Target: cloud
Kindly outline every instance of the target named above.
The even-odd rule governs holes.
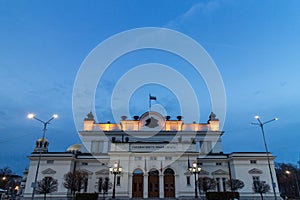
[[[212,14],[221,7],[221,2],[218,0],[211,0],[213,1],[204,2],[200,2],[193,5],[184,13],[182,14],[174,20],[171,21],[166,24],[167,27],[174,27],[179,26],[187,21],[192,19],[196,16],[198,15],[209,16]]]

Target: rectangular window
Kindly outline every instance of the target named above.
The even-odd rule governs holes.
[[[164,160],[172,160],[172,157],[168,156],[164,158],[166,159]]]
[[[116,185],[119,186],[120,186],[120,181],[121,177],[119,176],[117,176],[117,178]]]
[[[80,163],[84,166],[87,166],[89,164],[85,162]]]
[[[258,176],[253,176],[252,179],[253,177],[253,182],[255,182],[260,181],[260,177]]]
[[[222,178],[223,191],[226,192],[226,178]]]
[[[201,162],[197,164],[200,166],[202,166],[204,164]]]
[[[218,166],[221,166],[223,164],[219,162],[215,164]]]
[[[98,192],[102,193],[100,192],[102,192],[102,187],[103,181],[101,177],[98,179]]]
[[[150,156],[150,160],[157,160],[157,157],[153,156]]]
[[[191,185],[190,180],[190,176],[188,176],[186,177],[187,185]]]
[[[217,192],[220,192],[220,178],[216,178],[216,181],[217,185],[216,183],[217,187]]]
[[[91,144],[91,149],[92,153],[101,153],[103,150],[103,142],[99,141],[92,141]]]
[[[252,177],[253,179],[253,185],[255,189],[257,187],[257,183],[260,181],[260,177],[258,176],[254,176]]]
[[[138,161],[143,159],[142,158],[142,157],[137,156],[133,158],[135,159],[134,160]]]
[[[54,160],[47,160],[47,164],[54,164]]]
[[[250,160],[250,164],[256,164],[258,162],[255,160]]]

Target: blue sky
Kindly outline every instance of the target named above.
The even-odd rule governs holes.
[[[72,91],[77,72],[86,56],[101,42],[113,35],[126,30],[143,27],[164,27],[184,33],[202,45],[210,55],[218,67],[224,82],[227,100],[227,113],[224,127],[223,144],[224,152],[241,151],[264,151],[259,127],[249,125],[258,113],[264,121],[278,116],[280,120],[266,126],[266,134],[269,148],[277,157],[278,162],[296,162],[299,158],[300,152],[298,139],[300,119],[298,115],[300,108],[299,78],[300,72],[300,12],[300,2],[295,0],[262,1],[256,0],[240,1],[236,0],[188,1],[70,1],[22,1],[0,0],[0,7],[0,131],[0,144],[1,152],[0,167],[9,166],[19,174],[29,164],[27,157],[32,152],[35,142],[41,135],[42,126],[38,122],[25,119],[28,112],[35,112],[39,118],[46,120],[54,113],[58,113],[60,117],[48,126],[47,137],[50,142],[50,151],[63,151],[72,144],[80,142],[72,117]],[[196,90],[200,105],[201,115],[199,121],[205,122],[211,110],[208,91],[202,79],[198,77],[186,62],[165,52],[146,50],[141,52],[134,52],[119,59],[107,70],[97,89],[95,106],[99,121],[114,121],[110,109],[110,95],[118,78],[132,67],[145,63],[154,62],[171,65],[188,79]],[[149,92],[157,97],[160,104],[164,106],[171,116],[179,115],[178,102],[171,91],[158,85],[147,85],[136,91],[130,100],[130,114],[139,115],[147,110],[147,96]]]

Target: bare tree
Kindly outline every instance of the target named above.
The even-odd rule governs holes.
[[[299,186],[300,178],[300,170],[296,165],[288,163],[275,163],[275,169],[278,183],[280,192],[281,195],[290,198],[294,198],[299,197],[300,190]]]
[[[206,193],[207,191],[211,190],[215,190],[216,186],[216,181],[214,179],[207,177],[203,177],[201,178],[202,177],[198,178],[198,183],[199,191],[201,191],[201,190]]]
[[[45,177],[40,181],[38,182],[38,186],[36,190],[36,192],[40,194],[44,194],[44,200],[46,200],[46,196],[49,192],[50,193],[57,191],[57,187],[58,185],[57,180],[56,180],[51,177]]]
[[[259,193],[261,195],[261,199],[263,200],[263,194],[267,192],[269,192],[270,188],[270,186],[264,181],[255,181],[253,184],[253,189],[255,193]]]
[[[68,173],[64,175],[64,187],[68,189],[70,192],[73,199],[74,199],[75,193],[76,191],[80,192],[80,190],[84,188],[84,181],[87,177],[89,175],[85,172],[80,170],[76,170],[73,172],[68,172]]]
[[[230,188],[231,188],[232,191],[235,192],[238,190],[243,188],[244,186],[244,182],[238,179],[231,179],[226,181],[226,185]]]
[[[103,194],[102,192],[103,196],[103,199],[105,199],[105,195],[107,194],[108,190],[112,188],[112,184],[113,183],[109,182],[109,178],[108,177],[106,178],[105,179],[102,183],[100,187],[101,187]]]

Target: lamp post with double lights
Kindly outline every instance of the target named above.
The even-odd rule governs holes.
[[[256,125],[260,127],[261,128],[264,144],[267,157],[267,159],[269,170],[270,175],[271,179],[273,192],[274,196],[274,199],[277,200],[277,198],[275,188],[276,187],[275,184],[272,171],[270,162],[269,153],[265,137],[264,129],[264,125],[271,122],[279,120],[277,119],[279,118],[274,118],[265,122],[263,122],[261,121],[259,116],[255,116],[254,118],[259,122],[257,123],[251,123],[252,125]]]
[[[42,123],[43,125],[43,130],[42,143],[42,147],[44,144],[45,136],[47,128],[47,125],[54,119],[58,118],[58,116],[59,115],[55,114],[47,121],[44,121],[36,117],[34,114],[31,113],[26,116],[30,119],[34,119]],[[38,175],[40,164],[42,152],[42,150],[39,150],[39,154],[37,166],[36,171],[34,182],[32,184],[33,189],[32,194],[32,200],[34,199],[35,191],[38,186],[37,180],[38,176]]]
[[[201,171],[201,167],[199,166],[198,165],[196,161],[194,162],[193,162],[191,167],[189,167],[190,174],[191,173],[195,174],[194,175],[195,181],[195,198],[198,198],[197,185],[197,179],[196,175],[200,173]]]
[[[113,191],[113,193],[112,198],[115,199],[115,190],[116,180],[116,176],[117,174],[121,174],[122,172],[122,166],[121,168],[119,162],[117,163],[116,161],[113,166],[109,168],[110,173],[114,175]]]
[[[298,195],[299,198],[300,196],[299,185],[298,180],[296,174],[297,173],[292,173],[291,171],[287,170],[284,172],[288,175],[292,174],[296,182],[297,191]]]

